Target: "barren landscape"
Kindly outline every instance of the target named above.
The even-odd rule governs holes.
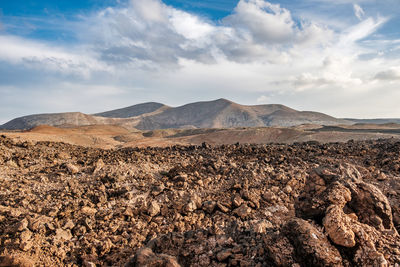
[[[400,189],[400,125],[395,123],[371,124],[333,118],[322,113],[297,111],[281,105],[243,106],[224,99],[194,103],[175,108],[156,103],[146,103],[92,115],[69,113],[32,115],[15,119],[3,125],[0,136],[0,266],[210,266],[397,266],[400,261],[400,237],[398,233],[400,221],[399,195]]]
[[[345,142],[351,140],[369,140],[400,137],[400,124],[395,123],[397,119],[364,120],[340,119],[318,112],[298,111],[283,105],[272,104],[264,105],[241,105],[225,99],[191,103],[177,107],[171,107],[160,103],[150,102],[90,115],[77,112],[57,113],[32,115],[16,118],[0,126],[0,133],[20,141],[44,141],[63,142],[71,144],[105,149],[129,147],[164,147],[177,144],[182,145],[199,145],[205,142],[214,145],[242,143],[257,144],[305,142],[309,141],[328,142]]]
[[[3,135],[0,139],[0,266],[397,266],[400,261],[400,238],[398,234],[400,222],[399,194],[400,188],[400,143],[397,139],[385,140],[355,141],[325,144],[316,142],[286,144],[231,144],[211,146],[205,143],[201,145],[171,145],[164,148],[131,148],[105,149],[79,146],[58,142],[16,140]]]
[[[302,125],[291,127],[256,127],[195,129],[162,129],[146,131],[134,129],[128,129],[121,126],[113,125],[93,125],[73,127],[68,126],[60,127],[56,127],[45,125],[41,125],[28,130],[0,131],[1,134],[19,141],[46,141],[61,142],[88,147],[110,149],[114,148],[135,147],[163,147],[175,145],[199,145],[206,142],[212,145],[234,144],[238,143],[251,144],[285,143],[290,144],[297,142],[317,141],[322,143],[333,142],[346,142],[350,140],[372,140],[381,139],[400,138],[400,124],[385,124],[381,125],[365,124],[356,124],[358,125],[334,126]]]
[[[104,267],[108,266],[139,267],[400,267],[400,0],[371,1],[283,0],[44,0],[4,1],[0,2],[0,267]]]

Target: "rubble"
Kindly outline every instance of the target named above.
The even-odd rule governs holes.
[[[400,221],[400,141],[384,140],[327,144],[309,143],[257,145],[187,146],[174,146],[163,148],[129,148],[106,150],[49,142],[23,143],[0,136],[0,266],[261,266],[394,266],[400,262],[400,238],[398,233]]]

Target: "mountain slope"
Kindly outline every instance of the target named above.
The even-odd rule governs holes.
[[[136,128],[144,130],[150,130],[168,128],[180,128],[184,127],[193,128],[208,128],[215,127],[214,119],[225,109],[230,106],[233,102],[223,99],[206,102],[198,102],[189,104],[174,108],[169,109],[159,114],[143,118],[136,127]]]
[[[80,126],[98,124],[111,124],[111,120],[100,117],[96,117],[78,112],[72,112],[68,113],[39,114],[26,116],[17,118],[12,120],[1,126],[1,128],[11,130],[23,130],[30,129],[37,126],[41,125],[60,126]]]
[[[325,114],[317,112],[303,111],[292,111],[278,110],[268,115],[263,117],[264,118],[264,122],[266,126],[292,126],[304,124],[332,125],[343,124],[350,124],[347,121],[335,118]]]
[[[144,103],[131,106],[124,108],[109,111],[95,114],[93,115],[98,116],[112,118],[127,118],[139,116],[145,114],[159,112],[161,112],[165,110],[170,108],[170,107],[160,103],[152,102],[147,102],[149,103]]]

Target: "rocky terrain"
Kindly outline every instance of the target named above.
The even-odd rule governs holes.
[[[239,144],[212,146],[207,144],[187,146],[176,145],[163,148],[124,148],[108,150],[78,146],[57,142],[23,142],[0,136],[0,266],[294,266],[399,266],[400,258],[400,174],[400,141],[396,139],[324,144],[316,142],[296,143],[292,144],[246,145]]]
[[[197,102],[177,107],[171,107],[158,103],[153,102],[140,104],[120,109],[89,115],[78,112],[68,113],[44,114],[32,115],[16,118],[4,124],[0,128],[10,130],[25,130],[42,125],[69,127],[86,126],[95,124],[102,125],[118,125],[129,129],[148,130],[179,128],[221,128],[244,127],[285,126],[292,126],[310,123],[324,125],[353,124],[353,122],[332,117],[322,113],[306,111],[298,111],[285,106],[276,104],[251,106],[241,105],[225,99],[220,99],[212,101]]]

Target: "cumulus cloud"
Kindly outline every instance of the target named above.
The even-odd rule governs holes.
[[[224,22],[234,28],[240,36],[254,39],[258,43],[286,43],[293,40],[295,29],[293,20],[290,11],[281,7],[277,4],[272,4],[262,0],[241,0],[236,7],[233,14],[225,19]]]
[[[100,53],[102,60],[112,64],[128,64],[145,67],[151,67],[152,63],[159,65],[167,65],[178,64],[180,57],[206,63],[214,63],[222,57],[232,61],[241,62],[264,61],[272,63],[278,63],[287,62],[287,48],[297,44],[318,44],[330,39],[332,34],[331,30],[311,22],[304,22],[299,25],[295,23],[289,10],[263,0],[240,0],[232,14],[217,23],[209,21],[196,15],[165,5],[159,0],[131,0],[128,6],[120,8],[109,8],[87,19],[86,24],[90,26],[85,31],[84,38],[89,38],[88,42],[92,42],[96,45],[95,49]]]
[[[355,15],[359,20],[362,20],[365,14],[365,13],[361,6],[357,4],[354,4],[353,7]]]

